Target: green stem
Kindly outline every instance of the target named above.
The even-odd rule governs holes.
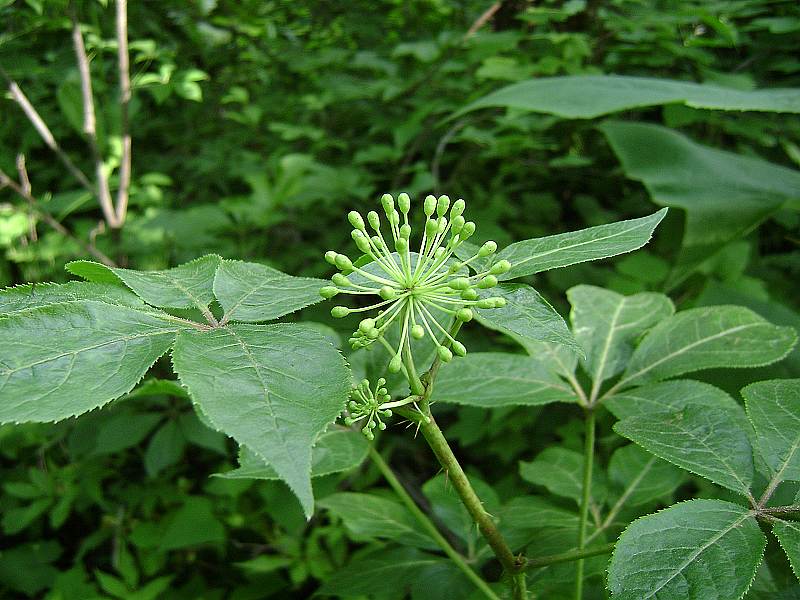
[[[578,533],[578,551],[583,551],[585,542],[589,507],[591,495],[592,469],[594,458],[595,432],[595,412],[591,407],[585,410],[585,436],[584,459],[582,489]],[[582,600],[583,592],[583,585],[584,563],[583,559],[579,559],[576,566],[575,600]]]
[[[492,600],[499,600],[499,598],[482,578],[468,565],[464,559],[448,542],[425,513],[420,509],[398,479],[380,453],[370,446],[370,457],[400,499],[420,524],[436,542],[444,552],[456,565],[475,585],[488,598]]]
[[[513,600],[528,600],[526,572],[520,571],[512,576],[512,590]]]
[[[613,551],[615,544],[611,543],[605,545],[591,548],[585,548],[582,550],[573,550],[553,555],[528,559],[526,565],[526,569],[543,567],[555,564],[574,561],[595,556],[609,553]]]

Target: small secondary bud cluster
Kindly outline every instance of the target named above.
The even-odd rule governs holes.
[[[475,233],[475,224],[464,219],[465,202],[460,199],[453,202],[446,196],[427,196],[423,202],[424,224],[418,250],[412,248],[412,228],[409,217],[412,201],[404,192],[396,200],[389,194],[382,195],[381,202],[391,235],[390,239],[383,235],[381,219],[377,211],[370,211],[365,218],[356,211],[350,211],[348,218],[353,228],[352,237],[359,251],[368,258],[369,263],[359,267],[345,255],[332,251],[326,252],[325,259],[341,271],[332,277],[332,285],[323,287],[319,292],[327,300],[340,294],[359,295],[377,295],[382,301],[360,308],[336,306],[330,311],[333,317],[342,318],[351,314],[380,309],[376,316],[363,319],[349,341],[354,349],[366,347],[382,337],[392,323],[397,322],[401,329],[400,341],[389,364],[390,372],[398,372],[402,367],[404,349],[410,349],[411,340],[429,336],[436,346],[439,358],[447,363],[455,355],[464,356],[467,350],[433,317],[432,308],[463,322],[473,319],[472,308],[488,309],[505,306],[505,299],[501,297],[480,297],[480,292],[498,285],[497,277],[512,269],[508,260],[500,260],[481,272],[469,276],[467,267],[475,260],[488,258],[496,252],[497,244],[491,240],[484,243],[472,257],[463,261],[455,259],[455,251]]]
[[[386,430],[386,425],[381,419],[393,416],[391,409],[381,407],[382,404],[387,403],[392,399],[385,387],[386,379],[379,378],[373,391],[369,382],[366,378],[358,384],[354,384],[350,392],[350,399],[347,404],[349,415],[343,420],[348,427],[366,418],[366,421],[361,430],[364,435],[370,440],[374,440],[374,434],[372,430],[376,427],[380,430]]]

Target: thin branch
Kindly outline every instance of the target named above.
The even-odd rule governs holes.
[[[480,16],[472,25],[463,37],[462,41],[469,39],[489,21],[492,19],[495,14],[502,6],[502,1],[498,1],[494,3],[485,11]]]
[[[28,176],[24,154],[17,154],[16,163],[20,184],[22,189],[28,196],[32,197],[32,187]],[[29,213],[28,217],[29,223],[29,237],[31,242],[36,242],[38,239],[35,217],[35,208],[29,200],[28,204],[29,208]]]
[[[89,63],[79,23],[74,13],[71,14],[73,44],[79,70],[83,108],[83,130],[91,150],[95,166],[98,199],[105,219],[110,227],[117,228],[119,225],[110,194],[108,178],[105,169],[99,150],[96,129],[96,120]]]
[[[129,61],[127,25],[127,0],[117,0],[116,23],[118,50],[118,57],[120,100],[122,151],[119,175],[119,187],[117,193],[115,210],[118,226],[122,226],[126,219],[131,175],[132,147],[132,140],[129,128],[129,105],[131,98],[131,89]]]
[[[26,192],[19,183],[13,180],[0,169],[0,188],[5,187],[9,187],[29,203],[29,204],[36,212],[38,216],[57,232],[80,245],[85,251],[96,258],[105,265],[115,267],[116,263],[98,249],[80,240],[67,230],[64,226],[45,210],[40,207],[37,201],[31,194]]]

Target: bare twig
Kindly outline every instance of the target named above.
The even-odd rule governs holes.
[[[6,173],[0,170],[0,188],[5,187],[9,187],[20,196],[28,202],[29,206],[35,210],[38,216],[57,232],[79,244],[83,249],[104,264],[108,266],[116,266],[116,263],[98,249],[78,239],[70,232],[58,221],[44,209],[39,206],[37,200],[18,183],[10,178]]]
[[[122,152],[119,176],[119,184],[115,207],[118,226],[122,226],[125,221],[127,211],[131,173],[132,140],[129,129],[129,105],[131,98],[131,87],[129,67],[129,61],[127,27],[127,0],[117,0],[116,24],[118,47],[118,57],[120,101]]]
[[[463,37],[462,41],[470,38],[488,22],[502,6],[502,1],[498,1],[493,4],[485,11],[480,16],[472,25]]]
[[[20,153],[17,155],[16,162],[17,169],[21,187],[23,191],[31,197],[32,197],[32,187],[28,175],[24,155]],[[29,213],[28,217],[29,223],[29,237],[31,242],[36,242],[38,239],[35,216],[35,208],[29,200]]]

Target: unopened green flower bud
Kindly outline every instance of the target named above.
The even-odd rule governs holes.
[[[464,322],[468,322],[472,320],[474,316],[472,311],[468,308],[462,308],[456,312],[456,316],[458,320]]]
[[[407,239],[400,237],[395,243],[395,247],[398,253],[404,253],[408,250],[409,244]]]
[[[365,334],[374,328],[375,328],[375,320],[371,318],[364,318],[359,324],[359,330]]]
[[[482,279],[476,286],[480,289],[488,289],[494,287],[498,284],[497,278],[493,275],[488,275]]]
[[[507,260],[500,260],[492,266],[490,270],[490,274],[495,275],[499,275],[507,273],[511,268],[511,263]]]
[[[342,306],[336,306],[331,309],[331,316],[335,318],[342,318],[346,317],[350,313],[350,309],[346,307]]]
[[[367,254],[371,254],[371,248],[367,236],[358,230],[353,230],[353,239],[357,247],[362,253]]]
[[[342,254],[337,254],[335,258],[335,266],[341,270],[348,270],[352,269],[352,263],[350,259],[346,255]]]
[[[454,279],[449,282],[449,287],[455,290],[465,290],[470,287],[470,283],[468,278],[464,277],[461,277]]]
[[[459,199],[454,202],[450,211],[450,215],[451,221],[457,217],[461,216],[463,214],[465,207],[465,203],[463,199]]]
[[[411,336],[415,339],[420,339],[424,337],[425,333],[424,327],[420,324],[416,324],[411,327],[411,332],[410,330]]]
[[[337,254],[334,250],[330,250],[326,252],[324,256],[326,261],[332,265],[335,265],[335,261]]]
[[[451,218],[451,229],[454,234],[460,234],[465,224],[465,219],[460,215]]]
[[[378,213],[375,211],[369,211],[367,215],[367,220],[371,228],[378,231],[380,227],[380,219]]]
[[[396,292],[395,288],[388,286],[382,286],[379,291],[379,295],[382,299],[387,300],[392,300],[396,298]]]
[[[378,339],[380,336],[380,330],[377,328],[373,328],[366,332],[367,337],[372,340]]]
[[[497,249],[497,244],[493,241],[486,241],[481,247],[478,252],[478,257],[485,257],[489,256],[494,253]]]
[[[438,231],[438,223],[434,220],[430,219],[426,221],[425,230],[426,236],[430,238],[434,237]]]
[[[402,363],[402,359],[400,354],[396,354],[390,362],[388,366],[388,370],[393,373],[398,373],[401,369]]]
[[[452,344],[453,352],[458,356],[464,357],[468,353],[465,347],[462,343],[458,341],[454,341]]]
[[[437,224],[438,233],[443,233],[447,227],[447,221],[446,217],[443,217],[443,216],[438,219]]]
[[[400,232],[400,236],[406,239],[407,241],[410,237],[411,231],[411,227],[410,225],[406,223],[401,226],[399,232]]]
[[[365,228],[364,221],[362,217],[359,212],[353,210],[348,213],[348,219],[353,227],[359,230],[364,230]]]
[[[334,285],[341,287],[346,287],[352,285],[348,278],[344,275],[340,273],[335,273],[331,279]]]
[[[429,194],[424,200],[423,205],[423,209],[426,216],[429,217],[434,213],[436,209],[437,201],[435,197]]]
[[[501,308],[506,306],[507,302],[505,298],[501,297],[496,297],[492,298],[494,301],[494,307],[497,308]]]
[[[440,217],[444,215],[449,207],[450,203],[450,198],[445,195],[440,196],[437,202],[437,207],[436,212]]]
[[[390,215],[388,215],[389,220],[392,225],[398,226],[400,222],[400,217],[399,213],[395,210],[393,210]]]
[[[468,220],[461,229],[459,235],[462,240],[466,240],[474,234],[476,226],[474,222]]]
[[[452,352],[447,348],[443,346],[438,346],[437,351],[438,355],[442,362],[450,362],[453,357]]]
[[[382,377],[376,381],[378,387],[383,387],[386,383],[386,379]]]
[[[330,286],[325,286],[320,289],[319,293],[323,298],[328,299],[332,298],[337,295],[340,291],[336,287]]]
[[[381,199],[381,203],[388,218],[390,218],[391,214],[394,210],[394,200],[392,196],[388,193],[383,195]]]
[[[406,193],[400,193],[397,200],[400,210],[403,214],[407,214],[410,209],[410,196]]]
[[[469,301],[473,301],[478,299],[478,293],[474,288],[470,288],[462,291],[460,295],[462,299]]]

